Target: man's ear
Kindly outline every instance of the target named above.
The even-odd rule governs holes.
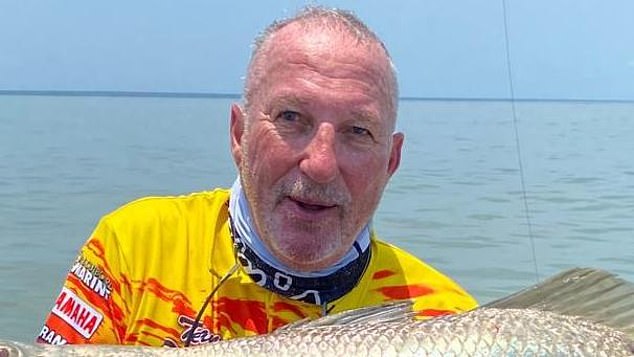
[[[392,141],[392,145],[390,154],[390,158],[388,164],[388,173],[391,177],[395,173],[398,168],[400,164],[401,158],[401,153],[402,147],[404,140],[404,134],[399,132],[393,134]]]
[[[231,150],[234,162],[239,169],[241,167],[242,157],[242,138],[245,128],[244,126],[245,122],[245,115],[241,107],[236,103],[231,104],[230,132],[231,144]]]

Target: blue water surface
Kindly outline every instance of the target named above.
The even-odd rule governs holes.
[[[634,281],[634,103],[578,102],[518,102],[515,123],[509,101],[423,101],[409,100],[400,102],[399,129],[407,134],[401,167],[389,185],[374,221],[379,236],[408,250],[455,278],[483,303],[533,284],[538,279],[572,266],[592,266],[607,269]],[[0,95],[0,283],[0,337],[30,342],[37,333],[81,244],[87,239],[100,216],[126,202],[145,195],[170,195],[230,186],[236,174],[229,152],[228,130],[229,104],[235,99],[203,98]]]

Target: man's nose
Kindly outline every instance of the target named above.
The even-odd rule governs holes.
[[[323,123],[318,126],[314,135],[306,147],[301,161],[299,165],[302,172],[316,182],[321,183],[328,183],[332,181],[337,177],[338,171],[338,165],[336,153],[336,133],[332,125],[328,123]]]

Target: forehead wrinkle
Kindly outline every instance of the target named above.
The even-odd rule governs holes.
[[[271,74],[280,69],[284,69],[290,66],[296,66],[301,67],[305,71],[303,75],[292,79],[302,83],[309,87],[320,87],[336,89],[342,89],[350,88],[351,83],[365,89],[368,96],[373,96],[372,91],[380,99],[384,99],[388,97],[386,80],[381,74],[381,70],[375,66],[359,66],[354,62],[344,63],[340,63],[329,66],[322,66],[317,61],[289,60],[276,60],[269,62],[269,65],[261,79],[264,86],[272,80]],[[307,101],[295,96],[296,100],[303,104]]]
[[[270,107],[279,106],[302,107],[306,106],[309,102],[309,100],[300,97],[294,93],[283,93],[283,92],[278,95],[275,95],[270,102]],[[272,108],[266,108],[270,110]]]
[[[350,116],[354,119],[361,122],[374,123],[375,123],[381,118],[377,118],[376,114],[371,111],[360,108],[361,109],[354,109],[350,110]]]
[[[273,101],[280,97],[287,97],[289,101],[293,101],[298,104],[307,104],[312,98],[304,98],[296,94],[295,90],[288,89],[288,87],[292,87],[294,83],[301,83],[307,89],[317,89],[321,94],[326,89],[346,89],[351,88],[351,85],[360,87],[364,89],[363,93],[369,97],[376,96],[382,99],[385,93],[381,90],[382,80],[376,76],[369,76],[364,74],[374,72],[366,70],[365,66],[354,66],[354,64],[346,64],[346,67],[353,67],[353,70],[347,69],[342,69],[340,65],[330,66],[330,69],[325,69],[321,66],[301,61],[276,60],[270,63],[261,79],[262,88],[267,88],[263,92],[268,94]],[[302,75],[290,78],[275,88],[275,92],[271,93],[268,88],[271,82],[280,80],[274,75],[278,71],[283,71],[290,66],[302,67]],[[352,72],[363,73],[362,75],[355,74]],[[367,79],[371,77],[372,81]]]
[[[360,42],[346,33],[339,33],[331,31],[319,32],[323,37],[332,40],[316,44],[311,42],[311,36],[305,31],[298,34],[291,31],[293,26],[288,26],[272,34],[262,46],[258,56],[254,59],[248,76],[250,84],[249,89],[265,88],[271,79],[270,72],[279,68],[283,68],[290,65],[301,66],[314,73],[307,78],[296,78],[310,84],[311,78],[318,78],[344,79],[351,73],[362,74],[361,78],[371,78],[370,82],[359,79],[350,79],[362,83],[368,92],[373,91],[379,95],[381,101],[386,100],[380,110],[390,119],[393,128],[395,124],[397,104],[394,99],[395,94],[392,89],[393,75],[391,64],[382,47],[375,43]],[[335,83],[332,87],[337,88],[346,87],[345,83],[339,84]],[[335,59],[331,65],[322,65],[331,58]],[[338,43],[333,51],[333,43]],[[249,107],[250,101],[244,103]],[[345,56],[346,52],[353,55]]]

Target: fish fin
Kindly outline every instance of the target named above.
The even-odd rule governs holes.
[[[311,320],[309,319],[303,319],[284,326],[274,332],[296,329],[311,328],[323,326],[336,326],[356,324],[383,323],[399,320],[405,318],[409,319],[416,316],[412,309],[413,303],[411,300],[400,300],[384,304],[345,311]]]
[[[482,307],[505,308],[527,308],[554,312],[565,315],[577,316],[606,325],[626,333],[629,337],[634,339],[634,283],[624,280],[609,272],[591,268],[575,268],[560,273],[547,279],[542,282],[511,295],[489,303]]]

